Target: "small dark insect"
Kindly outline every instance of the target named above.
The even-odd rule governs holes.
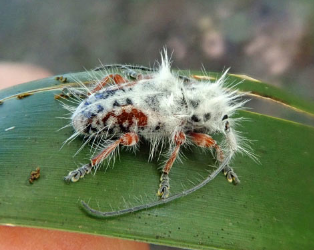
[[[62,82],[62,83],[66,83],[67,82],[67,78],[62,76],[58,77],[60,76],[54,78],[57,79],[55,80]]]
[[[38,166],[35,171],[31,171],[31,174],[29,179],[29,183],[32,184],[33,184],[34,181],[40,178],[40,169]]]
[[[24,98],[32,95],[32,93],[30,93],[24,92],[26,93],[22,93],[18,95],[17,96],[18,99],[23,99]]]

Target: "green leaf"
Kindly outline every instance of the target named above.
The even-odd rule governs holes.
[[[73,132],[71,126],[59,131],[57,130],[68,124],[69,120],[56,118],[69,116],[54,97],[64,85],[52,77],[42,80],[23,84],[0,92],[0,97],[3,101],[0,110],[0,223],[73,231],[112,236],[188,248],[253,249],[314,249],[313,235],[314,229],[314,183],[311,175],[314,159],[314,128],[296,123],[250,112],[239,112],[238,116],[251,119],[238,129],[253,141],[253,151],[259,156],[260,164],[256,163],[246,156],[237,155],[232,163],[242,182],[239,186],[230,185],[222,174],[206,186],[194,193],[168,204],[151,209],[110,219],[101,219],[90,217],[80,209],[79,200],[88,201],[91,207],[105,211],[115,208],[139,204],[155,200],[159,182],[158,161],[147,162],[148,156],[148,145],[143,143],[136,154],[122,151],[113,168],[101,168],[96,175],[90,174],[76,183],[66,184],[62,177],[82,163],[87,163],[91,154],[87,146],[77,156],[73,157],[84,141],[80,137],[60,150],[61,145]],[[176,162],[171,173],[171,192],[174,194],[199,182],[208,175],[209,165],[215,165],[212,156],[195,148],[184,151],[186,158],[182,163]],[[41,177],[32,184],[29,183],[30,172],[40,166]],[[34,94],[18,100],[15,95],[29,91]],[[78,73],[73,76],[84,81],[88,79],[85,73]],[[71,82],[71,75],[66,75]]]

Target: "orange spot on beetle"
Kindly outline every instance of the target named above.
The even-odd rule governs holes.
[[[106,116],[103,118],[103,122],[106,123],[106,122],[110,117],[114,117],[117,118],[117,124],[122,124],[127,121],[129,126],[132,126],[135,119],[137,122],[137,126],[142,127],[146,126],[148,118],[147,117],[142,111],[135,108],[134,107],[130,108],[130,106],[124,106],[123,105],[121,114],[117,115],[112,112],[108,112]],[[130,112],[126,112],[129,111],[130,109]]]

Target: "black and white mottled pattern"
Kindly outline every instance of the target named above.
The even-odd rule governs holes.
[[[170,144],[169,150],[170,154],[161,175],[160,184],[157,194],[164,200],[112,212],[100,212],[89,207],[86,203],[82,203],[87,211],[105,217],[114,216],[155,206],[179,198],[200,188],[217,176],[219,172],[223,170],[229,182],[239,183],[239,179],[229,164],[235,152],[243,152],[254,158],[254,154],[250,152],[250,148],[243,145],[243,141],[234,128],[237,121],[241,119],[233,116],[236,111],[242,108],[246,101],[241,101],[242,95],[233,89],[226,89],[224,85],[227,71],[215,82],[199,81],[173,73],[170,69],[170,64],[166,52],[158,70],[139,66],[119,65],[104,65],[104,69],[118,70],[115,72],[107,72],[99,78],[95,77],[90,80],[101,84],[91,90],[82,84],[83,88],[89,91],[85,100],[79,99],[80,103],[74,111],[72,107],[63,105],[72,112],[71,123],[76,132],[65,142],[75,139],[79,135],[83,135],[87,140],[79,150],[90,141],[94,144],[95,140],[99,139],[96,146],[100,153],[92,159],[90,163],[70,172],[65,178],[66,181],[77,181],[94,168],[97,170],[99,164],[108,158],[114,158],[115,149],[120,145],[135,148],[141,137],[151,143],[150,159],[156,154],[159,145]],[[180,147],[193,144],[208,149],[214,149],[216,153],[216,159],[220,162],[220,166],[202,182],[191,188],[169,198],[169,172],[174,162],[179,156]],[[220,145],[210,136],[217,133],[224,135]],[[72,91],[73,96],[81,95],[81,91]],[[110,82],[110,78],[116,83],[103,86],[106,82]],[[141,70],[140,74],[134,70]]]
[[[91,95],[78,106],[72,116],[72,122],[73,126],[78,133],[86,134],[92,136],[112,137],[112,133],[119,135],[126,132],[136,132],[142,137],[155,143],[168,138],[171,138],[176,131],[202,131],[208,134],[220,132],[224,134],[225,122],[228,121],[231,127],[234,123],[234,119],[231,118],[235,111],[242,107],[243,102],[237,102],[239,95],[234,91],[226,91],[223,86],[225,73],[221,78],[214,82],[191,80],[188,84],[170,71],[170,64],[165,55],[158,71],[145,73],[151,76],[150,79],[139,80],[134,84],[110,85]],[[132,113],[132,108],[136,109],[147,117],[147,123],[144,125],[140,123],[138,117],[134,116],[131,120],[120,118],[128,117],[127,112]],[[234,149],[238,149],[236,134],[233,133],[225,139],[229,146]],[[127,79],[127,76],[121,75]]]

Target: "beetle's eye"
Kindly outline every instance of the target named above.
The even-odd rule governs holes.
[[[224,115],[222,119],[222,121],[226,119],[228,119],[228,115]]]
[[[195,115],[194,114],[191,118],[191,120],[195,122],[199,122],[201,120]]]

